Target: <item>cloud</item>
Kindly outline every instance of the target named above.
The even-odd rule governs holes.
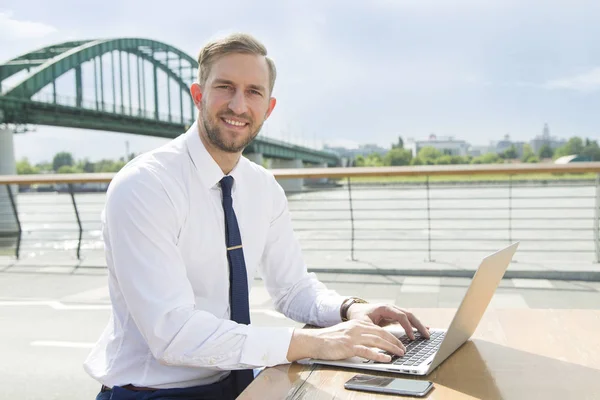
[[[8,11],[9,12],[0,12],[0,36],[6,38],[11,38],[9,40],[39,38],[43,37],[58,31],[55,27],[44,23],[22,20],[18,20],[13,17],[12,12]]]
[[[600,66],[582,74],[562,79],[552,80],[546,83],[544,87],[548,89],[560,89],[571,90],[588,93],[600,90]]]

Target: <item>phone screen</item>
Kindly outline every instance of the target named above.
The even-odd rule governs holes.
[[[427,381],[385,377],[366,375],[357,375],[350,379],[347,383],[348,388],[363,389],[371,390],[382,389],[382,391],[394,393],[419,394],[427,392],[431,385],[431,382]]]

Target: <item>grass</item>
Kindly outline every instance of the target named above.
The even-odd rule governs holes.
[[[522,174],[511,176],[513,181],[535,181],[539,182],[546,181],[570,180],[574,181],[585,180],[592,180],[596,179],[596,174],[592,173],[566,174],[553,174],[549,173],[545,174]],[[509,181],[511,178],[509,175],[484,174],[482,175],[451,175],[431,176],[429,182],[479,182],[483,181],[492,182],[500,182]],[[417,183],[426,181],[426,176],[393,176],[389,177],[360,177],[352,178],[351,182],[355,183],[368,182],[398,182]],[[344,178],[339,181],[347,180]]]

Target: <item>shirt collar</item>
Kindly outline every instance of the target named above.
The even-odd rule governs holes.
[[[188,153],[194,165],[200,179],[204,187],[209,190],[216,186],[225,175],[219,166],[206,149],[200,138],[198,127],[198,121],[195,121],[184,135]],[[240,182],[244,167],[248,160],[242,156],[234,168],[229,174],[234,178],[234,183],[232,192],[235,192],[237,184]]]

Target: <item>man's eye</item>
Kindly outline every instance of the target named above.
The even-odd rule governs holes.
[[[262,96],[262,93],[260,91],[256,90],[251,90],[251,92],[252,94]]]
[[[231,87],[227,85],[220,85],[215,88],[222,89],[228,89]]]

